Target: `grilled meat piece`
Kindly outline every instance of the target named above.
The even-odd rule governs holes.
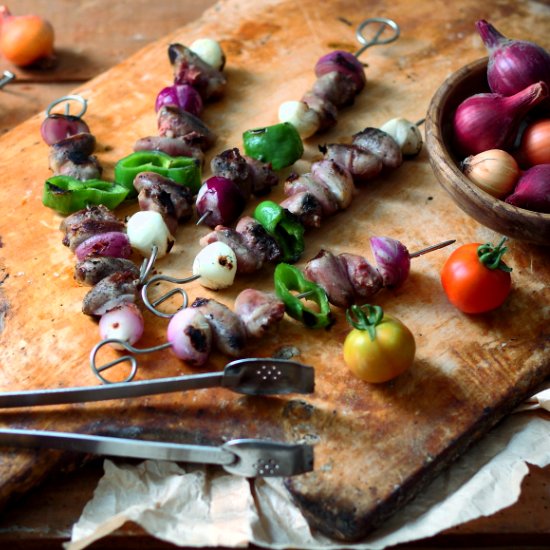
[[[248,165],[251,178],[251,192],[256,196],[262,196],[268,194],[271,190],[272,187],[278,184],[278,177],[276,173],[272,168],[270,163],[266,163],[245,155],[244,157]]]
[[[379,157],[382,162],[384,167],[391,168],[397,168],[402,164],[403,160],[402,152],[400,147],[392,136],[377,128],[367,127],[362,131],[354,134],[352,144]]]
[[[363,257],[359,255],[348,253],[342,253],[339,256],[345,267],[350,281],[353,287],[354,292],[357,297],[363,299],[369,299],[377,293],[383,287],[383,279],[378,269],[371,264]]]
[[[207,320],[210,325],[213,336],[213,342],[217,349],[224,354],[234,357],[239,356],[242,352],[246,343],[246,333],[243,323],[237,314],[223,304],[213,299],[202,298],[198,297],[193,303],[191,307],[199,310]]]
[[[196,144],[190,143],[183,137],[148,136],[143,138],[138,139],[134,145],[134,151],[160,151],[172,156],[181,156],[192,157],[198,160],[201,166],[204,164],[204,154],[200,147]]]
[[[95,148],[96,142],[95,138],[91,133],[82,132],[58,141],[50,147],[49,156],[49,166],[55,175],[62,175],[71,176],[81,180],[99,178],[102,172],[102,169],[96,157],[92,155]]]
[[[322,206],[316,197],[309,192],[303,191],[290,196],[281,202],[280,205],[288,210],[293,214],[296,215],[304,227],[312,227],[317,228],[321,226],[322,212]]]
[[[161,214],[172,236],[176,234],[178,223],[187,220],[192,216],[194,203],[193,194],[189,188],[183,185],[178,184],[169,178],[153,172],[142,172],[136,176],[133,183],[138,193],[138,202],[141,210],[150,210],[158,212]]]
[[[169,46],[168,51],[169,59],[173,69],[174,79],[174,84],[187,84],[193,86],[200,94],[204,100],[211,100],[220,98],[224,93],[226,85],[226,78],[223,73],[202,60],[198,55],[182,44],[174,43]]]
[[[214,157],[210,164],[213,176],[218,176],[226,178],[234,182],[239,188],[245,200],[249,199],[252,189],[252,176],[249,164],[245,158],[240,153],[238,148],[234,148],[223,151]]]
[[[358,92],[356,81],[352,78],[344,73],[337,71],[333,71],[323,75],[316,80],[311,90],[313,94],[328,101],[338,108],[346,106],[352,105]]]
[[[243,274],[256,272],[262,267],[263,263],[261,257],[254,249],[250,248],[242,234],[233,229],[222,226],[216,226],[214,230],[200,239],[201,246],[205,246],[213,242],[219,241],[228,245],[235,253],[237,260],[237,273]]]
[[[204,151],[212,146],[216,140],[216,136],[206,125],[201,119],[190,113],[173,106],[164,105],[158,112],[157,117],[158,132],[161,137],[174,138],[183,138],[189,145],[198,147]]]
[[[242,235],[244,243],[260,257],[262,263],[266,262],[277,262],[281,256],[281,249],[277,242],[272,236],[268,234],[264,227],[255,219],[249,216],[243,216],[236,224],[235,231]]]
[[[325,159],[333,160],[340,166],[350,172],[355,183],[362,183],[377,176],[381,172],[383,165],[381,159],[377,156],[354,145],[334,143],[318,147],[323,154]]]
[[[336,125],[338,112],[337,107],[327,99],[317,95],[310,91],[308,92],[302,97],[302,101],[306,103],[310,108],[318,114],[320,123],[319,129],[318,131],[328,130]]]
[[[352,176],[347,170],[331,160],[322,160],[313,163],[311,166],[311,176],[315,182],[325,187],[329,193],[339,209],[345,209],[350,205],[355,189]]]
[[[73,251],[83,242],[89,238],[99,233],[112,232],[125,232],[125,225],[123,221],[119,220],[113,212],[103,205],[89,206],[66,217],[60,224],[60,229],[65,233],[62,243]]]
[[[335,213],[338,209],[337,203],[324,185],[319,185],[319,183],[314,180],[311,174],[306,174],[300,175],[291,173],[285,182],[284,187],[284,192],[287,197],[293,196],[298,193],[306,192],[314,196],[321,206],[323,216],[329,216]]]
[[[134,274],[134,278],[138,279],[140,275],[140,270],[132,261],[124,258],[117,258],[101,256],[90,257],[77,263],[75,267],[74,274],[75,279],[79,282],[89,286],[93,286],[106,277],[114,273],[122,271],[130,271]]]
[[[136,303],[139,290],[139,280],[135,277],[135,273],[132,269],[113,273],[99,281],[85,296],[83,302],[82,310],[86,315],[95,316],[101,316],[112,309],[125,303]]]
[[[326,292],[330,303],[342,308],[346,308],[354,303],[354,289],[349,279],[346,267],[339,257],[326,250],[322,249],[319,253],[306,264],[304,271],[306,277],[321,286]]]
[[[244,289],[237,297],[234,304],[235,313],[239,316],[243,323],[248,337],[260,338],[264,336],[277,324],[282,320],[285,312],[285,304],[274,294],[252,289]]]

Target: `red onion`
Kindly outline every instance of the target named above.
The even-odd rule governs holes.
[[[99,233],[87,239],[78,245],[74,252],[78,260],[81,261],[91,256],[105,256],[121,258],[129,258],[132,251],[128,237],[125,233],[118,231]]]
[[[197,195],[196,202],[197,213],[201,218],[204,216],[203,222],[210,227],[214,228],[217,225],[230,225],[243,212],[245,205],[245,200],[243,195],[238,186],[230,179],[220,176],[213,176],[204,182]]]
[[[453,127],[455,143],[457,147],[464,156],[475,154],[492,149],[506,149],[510,147],[515,139],[519,127],[526,113],[534,106],[548,96],[548,86],[542,82],[538,82],[511,96],[507,97],[493,93],[482,93],[474,95],[464,100],[457,108],[453,121]]]
[[[521,40],[512,40],[504,36],[485,20],[476,21],[476,27],[489,53],[489,60],[487,74],[488,81],[491,91],[507,96],[514,95],[532,84],[542,81],[550,88],[550,53],[535,43]]]
[[[321,57],[317,62],[315,66],[315,73],[318,78],[328,73],[336,71],[350,77],[354,83],[356,88],[356,94],[362,90],[366,83],[366,78],[363,66],[354,55],[348,52],[339,50],[335,50]]]
[[[513,193],[505,199],[505,202],[521,208],[543,213],[550,213],[550,164],[541,164],[532,167],[525,171],[520,177]]]
[[[186,111],[198,117],[200,116],[203,110],[203,102],[199,93],[192,86],[185,84],[178,84],[161,89],[157,96],[155,104],[155,111],[157,112],[164,106],[174,106],[184,111]]]
[[[62,140],[79,133],[90,133],[88,125],[79,117],[71,115],[51,114],[45,118],[41,125],[40,129],[41,135],[45,143],[50,146]]]
[[[378,269],[383,279],[383,283],[385,287],[396,288],[402,285],[407,278],[410,270],[410,256],[408,250],[400,241],[386,237],[371,237],[370,242],[375,259],[378,265]]]

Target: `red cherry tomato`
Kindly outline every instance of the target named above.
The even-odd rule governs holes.
[[[511,291],[511,270],[501,259],[506,249],[503,245],[504,238],[496,248],[490,244],[470,243],[457,248],[448,258],[441,271],[441,280],[443,288],[450,302],[460,310],[466,313],[482,313],[498,308],[505,300]]]

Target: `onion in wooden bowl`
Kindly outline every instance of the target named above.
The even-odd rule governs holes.
[[[452,122],[454,113],[458,105],[466,98],[476,93],[489,92],[486,76],[487,57],[470,63],[448,77],[434,95],[429,105],[426,123],[426,143],[432,168],[438,181],[462,210],[480,223],[506,236],[542,245],[550,246],[550,214],[536,212],[513,206],[488,194],[470,181],[462,172],[459,165],[462,160],[452,149]]]

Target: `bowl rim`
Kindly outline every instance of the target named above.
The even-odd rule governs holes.
[[[441,116],[442,112],[441,105],[447,102],[457,83],[462,81],[469,75],[487,66],[489,57],[485,57],[470,62],[447,77],[439,87],[429,103],[426,119],[426,140],[431,164],[436,162],[435,157],[438,163],[443,162],[460,184],[460,189],[467,199],[477,203],[482,202],[489,203],[494,210],[500,211],[505,215],[530,220],[533,224],[541,223],[541,220],[550,224],[550,213],[537,212],[512,205],[491,195],[475,185],[464,175],[455,161],[456,157],[446,145],[443,136]],[[437,178],[439,182],[446,191],[450,193],[447,182],[441,180],[445,178]]]

